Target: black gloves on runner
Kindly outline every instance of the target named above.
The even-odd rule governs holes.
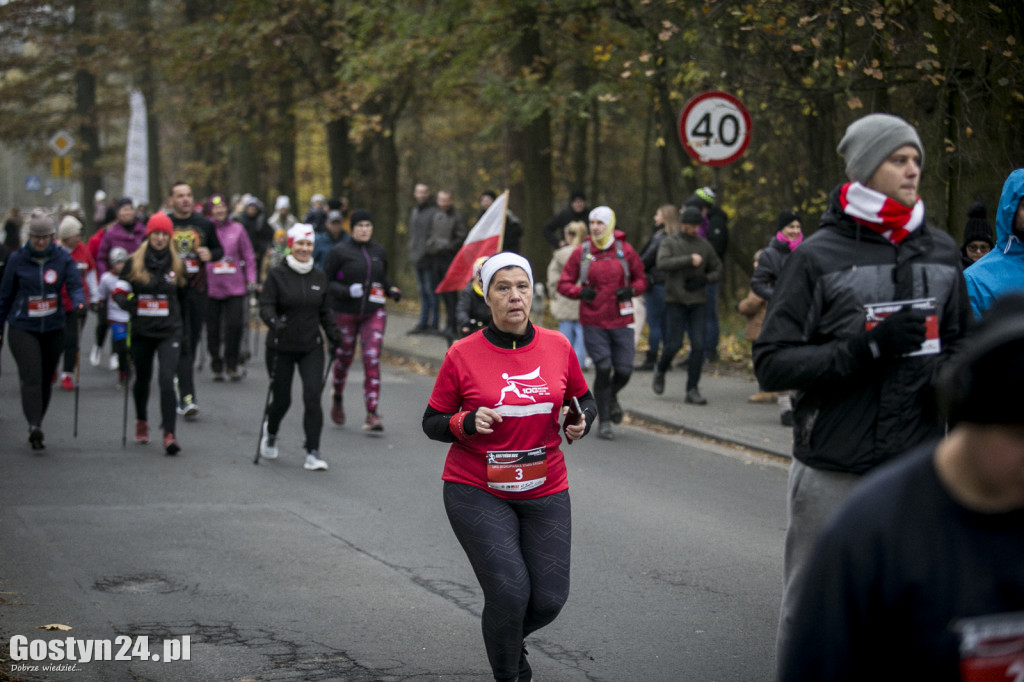
[[[926,314],[922,311],[905,309],[887,317],[871,330],[865,333],[865,340],[874,357],[897,357],[916,350],[922,345],[926,337]]]
[[[635,294],[635,289],[631,286],[624,286],[616,290],[616,298],[619,302],[630,300]]]
[[[592,301],[596,298],[597,294],[596,289],[588,286],[580,290],[579,295],[580,300],[588,302]]]

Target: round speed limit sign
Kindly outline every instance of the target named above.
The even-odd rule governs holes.
[[[736,97],[725,92],[709,91],[697,96],[687,103],[680,116],[679,123],[680,140],[687,153],[699,163],[710,166],[723,166],[734,162],[740,158],[749,145],[751,130],[751,119],[746,109]]]

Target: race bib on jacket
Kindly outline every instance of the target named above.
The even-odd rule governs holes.
[[[137,315],[141,317],[167,317],[169,314],[169,300],[164,296],[140,295],[138,299]]]
[[[30,296],[27,301],[28,315],[31,318],[37,318],[46,317],[55,314],[58,308],[58,297],[54,294],[43,296]]]
[[[380,283],[375,282],[372,283],[369,291],[368,300],[373,303],[378,304],[382,304],[386,302],[386,291]]]
[[[866,315],[865,331],[869,331],[875,327],[888,316],[901,311],[906,307],[925,313],[926,338],[918,350],[905,354],[908,357],[935,354],[941,353],[941,340],[939,335],[938,312],[935,298],[869,304],[865,305]]]
[[[214,262],[212,268],[214,275],[232,275],[237,272],[237,268],[235,262],[229,259],[225,259],[223,260]]]

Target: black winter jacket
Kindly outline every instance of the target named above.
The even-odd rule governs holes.
[[[754,293],[767,301],[773,298],[775,286],[781,271],[791,253],[789,245],[776,237],[773,237],[767,247],[762,251],[758,261],[758,265],[751,278],[751,288]]]
[[[382,245],[373,241],[362,243],[351,240],[346,240],[332,247],[328,253],[324,262],[324,271],[329,285],[330,303],[333,310],[340,313],[363,315],[370,314],[384,306],[388,292],[392,285],[388,277],[388,264],[386,251]],[[361,296],[353,298],[350,292],[350,286],[355,283],[363,284],[363,291]]]
[[[332,341],[338,336],[328,301],[327,280],[323,271],[315,267],[309,272],[304,274],[294,271],[286,260],[269,271],[260,296],[260,316],[269,328],[266,345],[268,349],[292,353],[307,353],[323,346],[321,327]]]
[[[144,284],[131,280],[133,259],[126,261],[112,296],[115,302],[124,310],[129,311],[131,318],[131,333],[133,337],[141,337],[163,339],[181,335],[183,330],[182,313],[182,300],[188,291],[185,285],[178,286],[169,258],[160,267],[154,266],[155,259],[149,258],[146,265],[150,275],[149,282]],[[150,248],[144,243],[141,248]]]
[[[760,385],[768,391],[796,390],[794,438],[794,456],[803,463],[818,469],[862,474],[930,438],[942,436],[943,427],[932,400],[932,382],[938,366],[953,353],[970,320],[971,312],[960,267],[958,247],[951,237],[924,224],[897,246],[846,216],[839,205],[837,187],[821,222],[821,228],[790,255],[770,302],[761,334],[754,346],[755,371]],[[865,340],[866,304],[935,298],[942,353],[898,358],[874,358]]]

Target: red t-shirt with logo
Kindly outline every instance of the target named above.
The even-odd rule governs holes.
[[[534,338],[524,347],[513,349],[499,348],[487,341],[482,333],[475,333],[454,344],[446,354],[429,401],[431,407],[443,413],[454,413],[488,407],[502,413],[503,421],[494,423],[494,433],[474,436],[466,441],[456,441],[449,449],[442,477],[446,481],[477,486],[505,499],[531,499],[556,493],[569,488],[562,451],[561,409],[564,399],[584,396],[588,388],[571,345],[561,333],[536,327]]]

